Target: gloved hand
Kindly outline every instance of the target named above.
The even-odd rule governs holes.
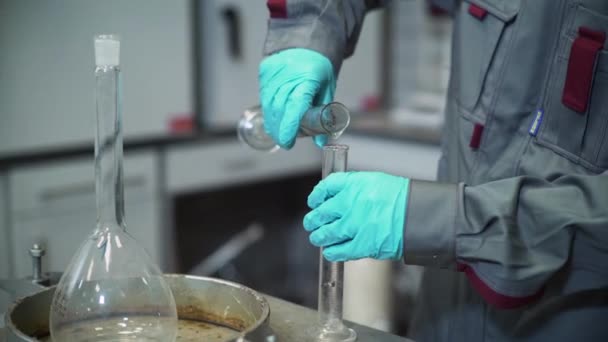
[[[332,101],[335,93],[336,83],[333,67],[329,59],[316,51],[299,48],[294,48],[281,51],[265,58],[260,64],[259,71],[260,93],[261,104],[264,115],[264,126],[266,133],[270,135],[279,146],[289,150],[294,145],[301,119],[306,111],[313,105],[319,105],[326,104]],[[327,140],[327,136],[318,136],[313,138],[318,146],[323,146]]]
[[[403,236],[407,199],[409,191],[409,179],[376,172],[344,172],[331,174],[316,186],[308,198],[308,204],[313,210],[304,217],[304,227],[310,233],[310,240],[313,245],[324,248],[324,257],[330,261],[346,261],[364,258],[387,259],[401,259],[403,255]]]

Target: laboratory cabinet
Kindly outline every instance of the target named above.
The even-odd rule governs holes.
[[[63,271],[80,244],[95,229],[96,213],[93,156],[42,163],[14,168],[9,171],[8,178],[10,185],[10,232],[9,249],[11,266],[15,277],[24,277],[31,274],[31,260],[28,251],[34,243],[39,243],[47,250],[43,262],[43,269],[50,271]],[[126,219],[127,231],[139,241],[157,263],[161,261],[162,251],[160,204],[157,155],[151,150],[126,154],[124,161],[124,182]]]
[[[256,151],[243,144],[235,138],[229,138],[202,145],[195,144],[170,147],[167,151],[167,190],[172,194],[185,193],[220,188],[232,185],[251,183],[270,178],[278,178],[317,170],[320,174],[321,151],[307,138],[300,139],[293,149],[289,151],[280,150],[272,153]]]
[[[262,292],[312,307],[316,306],[317,279],[315,273],[318,269],[318,250],[306,242],[307,234],[301,227],[302,218],[307,210],[306,198],[321,176],[321,151],[312,142],[310,138],[301,138],[291,151],[258,152],[242,144],[234,136],[205,144],[179,145],[171,146],[166,150],[167,180],[167,196],[170,209],[172,240],[175,247],[173,265],[175,272],[219,277],[244,284]]]

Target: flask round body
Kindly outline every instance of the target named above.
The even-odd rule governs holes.
[[[97,342],[116,341],[174,341],[177,331],[177,313],[173,296],[160,271],[150,260],[148,255],[124,229],[117,227],[103,227],[94,232],[80,247],[57,287],[51,308],[50,325],[53,341],[69,341],[76,342],[93,341]]]

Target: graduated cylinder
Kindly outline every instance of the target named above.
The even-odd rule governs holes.
[[[344,325],[342,320],[343,310],[343,293],[344,263],[327,261],[323,256],[323,248],[321,248],[320,255],[319,293],[318,298],[319,324],[319,329],[317,332],[317,341],[352,341],[356,340],[356,333]],[[347,168],[348,145],[328,145],[323,148],[322,178],[327,178],[331,173],[338,172],[345,172]]]

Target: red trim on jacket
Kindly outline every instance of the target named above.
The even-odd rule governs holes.
[[[288,0],[267,0],[267,6],[269,10],[271,19],[272,18],[287,18],[287,6],[286,1]]]
[[[487,10],[475,4],[471,3],[468,9],[469,14],[482,21],[484,20],[488,12]]]
[[[480,146],[482,136],[484,128],[484,125],[477,123],[474,126],[474,128],[473,133],[472,133],[469,145],[472,149],[478,149]]]
[[[530,296],[518,297],[508,296],[495,291],[484,282],[475,272],[470,266],[461,263],[457,263],[457,270],[465,273],[472,286],[483,299],[489,304],[501,309],[514,309],[531,303],[539,299],[543,295],[544,289],[539,290],[538,292]]]
[[[587,110],[590,101],[596,65],[599,57],[599,52],[603,49],[606,38],[606,33],[602,31],[595,31],[586,27],[580,27],[578,36],[572,43],[564,87],[562,97],[562,103],[569,108],[579,113],[584,114]]]

